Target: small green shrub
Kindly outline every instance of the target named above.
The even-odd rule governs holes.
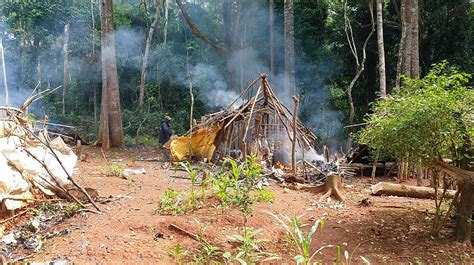
[[[212,245],[209,244],[201,241],[199,245],[200,245],[200,247],[199,251],[195,256],[194,260],[196,264],[203,264],[201,263],[207,264],[211,261],[215,259],[221,259],[221,254],[223,253],[219,247]]]
[[[125,168],[124,167],[124,166],[119,164],[113,163],[111,163],[108,167],[107,176],[116,177],[118,177],[122,176],[123,173]]]
[[[299,264],[312,264],[312,260],[316,254],[320,252],[322,249],[330,247],[337,247],[334,245],[327,245],[320,248],[312,253],[310,247],[315,233],[320,225],[322,230],[324,224],[324,220],[320,219],[315,222],[307,235],[304,235],[302,228],[303,226],[300,221],[302,216],[295,216],[291,218],[283,214],[279,215],[279,216],[269,212],[269,215],[276,219],[281,226],[285,229],[290,247],[297,250],[294,260]]]
[[[273,201],[276,197],[270,190],[264,189],[258,189],[258,191],[256,195],[254,195],[254,197],[255,201],[260,202],[273,202]]]
[[[160,198],[160,200],[155,210],[160,213],[165,214],[177,215],[186,213],[187,209],[187,203],[185,202],[185,198],[184,194],[181,193],[173,190],[174,189],[169,188],[168,189]]]
[[[229,239],[239,245],[237,254],[234,256],[229,252],[224,253],[223,256],[225,259],[231,262],[235,260],[239,262],[240,264],[255,263],[259,261],[267,261],[271,260],[278,259],[278,257],[271,253],[263,251],[262,243],[263,243],[269,240],[259,239],[258,240],[257,235],[263,230],[261,229],[254,230],[252,227],[243,227],[243,234],[230,236]]]
[[[179,244],[176,244],[169,252],[169,254],[175,258],[175,263],[180,264],[182,263],[183,259],[185,259],[187,257],[188,253],[188,251],[182,248],[181,247]]]
[[[79,203],[75,202],[69,202],[64,209],[64,212],[67,217],[71,217],[78,213],[82,208],[82,207]]]

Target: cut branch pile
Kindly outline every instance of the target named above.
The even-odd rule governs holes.
[[[14,210],[25,206],[30,202],[35,201],[35,195],[57,196],[75,201],[83,207],[83,202],[77,198],[77,192],[82,193],[95,208],[100,211],[95,203],[83,187],[78,184],[72,177],[77,158],[73,151],[63,141],[59,136],[51,140],[46,128],[47,120],[40,131],[35,133],[35,126],[28,118],[27,110],[29,105],[46,94],[47,90],[31,96],[20,108],[6,106],[0,107],[0,200],[3,210]]]

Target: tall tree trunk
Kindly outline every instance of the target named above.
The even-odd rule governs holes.
[[[169,4],[168,0],[163,0],[164,16],[163,34],[163,43],[166,44],[167,42],[168,29],[169,13]]]
[[[420,75],[419,64],[419,12],[419,1],[417,0],[414,0],[410,1],[412,5],[411,10],[411,15],[412,21],[411,30],[412,38],[411,36],[412,41],[411,62],[410,72],[411,78],[418,79],[419,79]]]
[[[460,199],[458,204],[456,213],[457,217],[456,228],[456,238],[461,242],[471,245],[472,227],[472,221],[474,206],[474,183],[467,179],[459,184],[460,194]]]
[[[144,102],[145,89],[146,75],[148,66],[149,54],[154,32],[159,19],[159,12],[160,2],[161,1],[157,0],[155,6],[156,9],[153,20],[150,26],[148,34],[146,40],[145,51],[144,53],[141,71],[140,89],[139,94],[139,105],[142,106]]]
[[[464,181],[459,182],[460,199],[456,209],[457,220],[456,225],[456,238],[460,241],[471,245],[472,229],[472,222],[474,215],[474,181],[466,177],[465,176]],[[455,162],[459,168],[470,171],[474,171],[474,163],[471,161],[474,154],[473,144],[468,131],[468,127],[462,119],[460,113],[454,113],[454,117],[457,123],[457,129],[463,134],[463,144],[457,151],[459,159]]]
[[[3,33],[0,33],[0,52],[2,68],[3,80],[4,89],[5,93],[5,105],[8,106],[9,102],[9,92],[7,83],[6,66],[4,56],[5,52],[4,54],[3,37]]]
[[[269,22],[270,42],[270,68],[271,76],[274,77],[276,73],[275,68],[275,53],[274,48],[275,50],[274,40],[275,26],[274,7],[274,0],[269,0]]]
[[[382,0],[376,0],[377,24],[377,39],[379,58],[379,74],[380,92],[380,96],[381,98],[385,98],[387,94],[386,89],[386,82],[385,59],[384,45],[383,26],[383,9]]]
[[[71,26],[67,22],[64,26],[64,30],[63,51],[63,85],[62,106],[62,113],[64,116],[65,112],[65,100],[67,93],[68,86],[69,72],[69,59],[68,61],[69,54],[68,50],[69,40],[69,27]]]
[[[402,0],[401,5],[401,13],[402,33],[400,41],[399,56],[397,67],[397,74],[396,87],[399,88],[401,83],[400,76],[404,75],[408,77],[418,79],[420,75],[419,70],[419,4],[418,0]]]
[[[91,33],[92,41],[92,55],[95,59],[95,28],[96,28],[95,24],[94,5],[94,0],[90,0],[91,17],[92,25]],[[94,121],[97,122],[97,95],[96,86],[95,82],[92,83],[93,91],[93,98],[94,102],[93,107],[94,117]]]
[[[101,119],[99,131],[99,140],[104,148],[107,149],[112,146],[119,147],[123,145],[123,136],[121,115],[120,108],[120,96],[117,69],[116,60],[113,15],[113,7],[112,0],[100,0],[101,34],[101,49],[102,71],[102,90]]]
[[[403,53],[402,66],[402,70],[401,74],[407,76],[407,77],[411,77],[411,68],[412,62],[411,64],[413,48],[412,46],[413,40],[412,28],[413,18],[411,15],[412,1],[413,0],[403,0],[406,1],[405,8],[402,12],[402,17],[406,18],[405,19],[406,34],[405,37],[405,47]]]
[[[236,67],[235,63],[231,61],[231,58],[236,51],[241,47],[238,34],[239,34],[240,20],[242,2],[234,0],[224,0],[223,5],[223,18],[225,33],[225,41],[224,41],[226,49],[228,52],[226,55],[226,60],[228,83],[229,87],[233,90],[239,91],[241,89],[238,84],[239,84],[240,68]]]
[[[407,47],[406,43],[407,27],[407,21],[406,12],[407,0],[401,0],[401,5],[400,9],[402,14],[400,17],[401,30],[401,34],[399,47],[398,56],[397,66],[396,79],[396,87],[397,91],[400,88],[403,63],[404,57],[404,52]]]
[[[286,97],[288,97],[292,94],[296,94],[295,77],[295,66],[294,43],[294,5],[293,0],[284,0],[284,31],[285,53],[285,84],[284,86]]]

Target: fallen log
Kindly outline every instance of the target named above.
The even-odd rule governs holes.
[[[406,185],[384,182],[380,182],[372,186],[372,191],[371,195],[380,196],[380,195],[393,196],[406,197],[428,199],[433,199],[435,196],[435,188]],[[445,195],[450,198],[454,197],[456,190],[448,190]],[[440,196],[442,193],[442,188],[437,192]]]

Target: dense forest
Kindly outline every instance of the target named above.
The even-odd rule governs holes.
[[[288,106],[292,105],[291,94],[301,95],[301,119],[314,129],[322,143],[328,143],[337,150],[350,129],[345,125],[362,123],[364,115],[370,111],[372,102],[378,98],[383,84],[388,94],[395,89],[400,73],[397,68],[404,19],[402,1],[293,1],[288,1],[289,8],[281,1],[127,1],[114,1],[112,30],[114,34],[120,105],[125,143],[132,144],[138,135],[156,136],[160,120],[166,115],[173,116],[175,131],[182,133],[189,129],[190,83],[196,98],[193,117],[199,120],[202,115],[225,108],[259,73],[269,73],[270,81]],[[40,119],[46,112],[51,121],[79,126],[89,137],[96,137],[100,116],[102,77],[101,72],[101,19],[98,1],[49,1],[6,1],[0,6],[3,52],[7,77],[2,87],[8,86],[10,104],[19,106],[37,85],[40,89],[61,87],[41,102],[36,103],[33,113]],[[471,1],[447,1],[427,0],[418,2],[418,28],[419,72],[422,77],[429,71],[432,64],[447,60],[450,66],[470,73],[474,68],[474,13]],[[293,43],[293,54],[285,53],[288,27],[284,22],[287,10],[294,16]],[[378,22],[383,24],[384,78],[379,76]],[[348,102],[348,87],[360,68],[364,68],[352,86],[353,119]],[[288,71],[285,62],[289,55],[295,68]],[[377,4],[381,4],[383,18],[378,16]],[[284,83],[294,74],[293,85]]]

